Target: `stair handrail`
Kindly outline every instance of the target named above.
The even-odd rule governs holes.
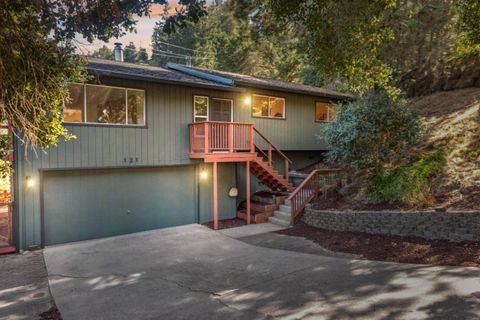
[[[260,152],[264,157],[268,159],[268,155],[260,148],[255,144],[254,143],[254,148]],[[274,162],[272,159],[272,163]]]
[[[289,168],[289,163],[292,163],[292,161],[276,146],[266,137],[254,126],[253,125],[253,129],[268,145],[268,155],[267,157],[268,161],[268,165],[273,168],[272,152],[272,148],[284,159],[285,165],[285,178],[288,182]],[[263,151],[261,153],[265,154]],[[261,148],[256,147],[259,149]]]
[[[310,173],[300,185],[295,188],[295,189],[290,195],[287,200],[289,200],[291,204],[291,224],[294,225],[299,215],[308,203],[313,199],[318,196],[320,192],[319,181],[319,176],[323,174],[328,174],[342,172],[346,172],[346,169],[315,169]]]

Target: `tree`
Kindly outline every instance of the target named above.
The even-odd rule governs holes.
[[[466,33],[468,41],[473,44],[480,45],[480,2],[477,0],[459,0],[460,11],[460,15],[459,24],[460,30]]]
[[[28,146],[45,148],[56,144],[60,136],[70,137],[63,125],[62,105],[68,98],[68,82],[85,81],[85,75],[81,60],[74,52],[74,36],[79,33],[90,42],[95,38],[106,41],[112,37],[118,37],[135,29],[136,21],[134,17],[148,14],[150,6],[154,3],[164,4],[167,0],[103,1],[92,0],[76,1],[52,0],[48,1],[33,0],[4,0],[0,5],[0,19],[2,26],[0,33],[0,114],[0,121],[10,123],[16,130],[16,134]],[[164,24],[164,31],[170,32],[184,26],[189,20],[196,21],[205,15],[205,0],[179,0],[183,6],[174,16],[168,17]]]
[[[135,63],[137,60],[137,52],[135,44],[132,42],[129,43],[129,44],[125,46],[124,51],[124,61],[126,62]]]
[[[403,152],[417,140],[421,131],[421,124],[419,116],[401,99],[393,100],[385,93],[375,94],[370,93],[354,101],[339,105],[339,111],[334,121],[325,126],[323,136],[326,140],[330,148],[327,155],[330,161],[336,162],[346,166],[363,169],[372,168],[378,172],[384,164]]]
[[[114,54],[113,50],[109,49],[106,45],[103,45],[102,47],[92,53],[91,56],[97,58],[110,60],[114,60]]]
[[[259,17],[255,16],[257,6],[255,2],[250,0],[228,0],[226,1],[217,1],[208,8],[208,16],[196,24],[190,24],[184,29],[174,34],[167,34],[162,31],[162,24],[158,23],[152,38],[152,46],[154,50],[152,61],[153,65],[163,65],[169,62],[185,63],[185,56],[190,55],[195,66],[234,72],[295,82],[313,81],[314,73],[307,74],[301,71],[310,66],[298,43],[299,41],[296,28],[284,28],[269,22],[269,17]]]
[[[442,67],[454,53],[461,38],[458,29],[459,12],[463,12],[460,21],[471,37],[475,35],[479,23],[478,0],[410,0],[406,1],[390,0],[371,1],[367,0],[350,1],[324,0],[315,1],[305,0],[267,0],[261,6],[264,14],[276,17],[277,23],[297,26],[303,32],[300,44],[306,48],[310,60],[321,73],[332,79],[343,79],[351,91],[361,94],[370,90],[382,88],[395,95],[413,80],[426,74],[435,72]]]
[[[137,62],[140,63],[147,64],[148,62],[148,56],[147,52],[145,48],[140,47],[138,52],[137,55]]]

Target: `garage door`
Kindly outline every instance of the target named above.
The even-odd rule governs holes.
[[[194,166],[148,169],[128,169],[50,172],[44,175],[44,232],[44,244],[49,245],[105,237],[161,228],[192,223],[196,222]]]

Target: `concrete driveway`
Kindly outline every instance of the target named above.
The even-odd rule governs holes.
[[[198,225],[192,225],[145,233],[47,248],[44,252],[52,294],[64,319],[209,319],[448,319],[480,319],[480,268],[431,267],[353,260],[253,246]]]

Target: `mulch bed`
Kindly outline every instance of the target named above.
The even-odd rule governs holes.
[[[219,220],[218,223],[219,230],[224,229],[232,228],[241,226],[246,225],[246,222],[243,220],[238,218],[235,218],[231,219]],[[203,225],[213,229],[213,220],[212,222],[204,223]]]
[[[441,240],[428,240],[417,237],[406,237],[396,236],[374,235],[357,232],[331,231],[317,228],[309,226],[303,223],[299,223],[292,228],[284,230],[278,231],[278,233],[292,236],[304,237],[317,243],[321,246],[332,251],[344,252],[359,255],[362,259],[403,263],[455,266],[469,266],[480,267],[480,242],[465,242],[457,243]]]

